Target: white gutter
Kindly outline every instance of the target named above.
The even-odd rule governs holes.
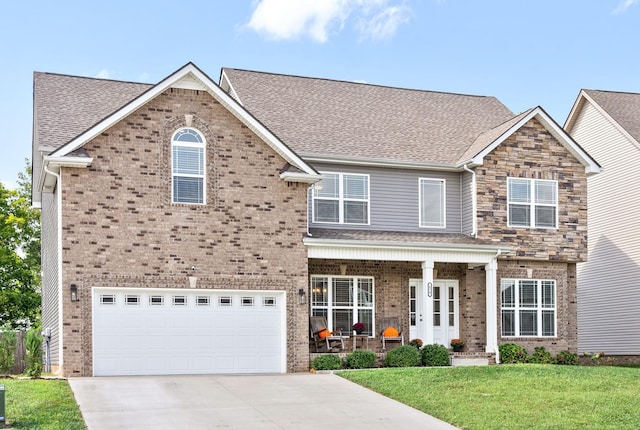
[[[47,164],[43,163],[43,168],[46,172],[52,175],[56,178],[57,198],[56,204],[57,206],[57,253],[58,275],[58,355],[58,370],[56,374],[60,374],[63,368],[63,316],[62,271],[62,223],[61,174],[49,170]]]
[[[463,165],[464,170],[472,174],[472,231],[471,235],[475,238],[477,238],[477,209],[476,178],[476,174],[474,170],[469,169],[468,164]]]

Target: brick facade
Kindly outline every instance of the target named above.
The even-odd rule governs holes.
[[[500,301],[500,279],[505,278],[527,279],[531,269],[531,279],[555,279],[557,288],[557,336],[553,338],[501,338],[501,319],[500,302],[497,306],[498,343],[518,343],[532,352],[535,346],[543,346],[554,355],[563,350],[577,351],[576,290],[575,263],[521,261],[500,259],[498,263],[496,295]],[[373,276],[375,280],[375,318],[398,317],[405,337],[405,341],[409,342],[409,279],[422,279],[421,262],[394,262],[382,261],[310,259],[309,264],[309,275],[354,276]],[[466,264],[446,263],[435,263],[434,268],[437,272],[437,280],[457,280],[459,287],[459,335],[465,342],[465,351],[471,353],[485,352],[486,342],[486,273],[483,267],[469,268]],[[382,353],[379,336],[370,340],[369,349]],[[342,274],[339,266],[346,266],[346,272]]]
[[[287,371],[298,371],[308,369],[308,315],[305,307],[297,304],[297,290],[307,286],[307,258],[302,239],[306,229],[306,185],[288,184],[278,177],[286,162],[206,92],[182,89],[170,89],[83,146],[94,161],[88,169],[62,169],[63,285],[78,284],[80,302],[70,302],[67,294],[63,294],[64,346],[64,374],[69,375],[92,375],[91,287],[121,287],[189,288],[188,276],[198,276],[198,288],[270,289],[287,291]],[[200,131],[206,140],[206,205],[171,204],[171,170],[170,141],[173,131],[188,124],[186,115],[194,115],[190,125]]]

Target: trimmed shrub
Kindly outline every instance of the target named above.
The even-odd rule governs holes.
[[[376,354],[372,351],[366,350],[356,350],[346,356],[345,363],[346,367],[352,369],[356,369],[371,368],[375,367],[377,358]]]
[[[524,347],[516,344],[508,343],[499,346],[500,360],[503,363],[526,363],[530,360],[527,352]]]
[[[384,362],[386,367],[405,367],[420,366],[420,354],[416,347],[409,345],[403,345],[388,352]]]
[[[529,361],[530,363],[545,364],[550,364],[554,361],[552,358],[551,353],[547,351],[544,347],[540,346],[541,347],[535,347],[534,352]]]
[[[43,340],[38,329],[32,329],[27,332],[25,341],[26,347],[26,354],[25,358],[26,364],[26,368],[25,373],[31,377],[40,377],[42,370],[42,348],[41,348]]]
[[[578,365],[578,354],[576,353],[571,353],[570,351],[566,350],[565,351],[561,351],[556,357],[555,359],[555,363],[559,365]]]
[[[425,366],[449,366],[450,364],[449,350],[443,345],[435,344],[430,344],[432,345],[427,345],[422,348],[421,357],[422,364]]]
[[[341,369],[342,365],[341,360],[339,356],[335,354],[326,354],[317,357],[313,360],[312,364],[312,368],[316,370],[336,370]]]

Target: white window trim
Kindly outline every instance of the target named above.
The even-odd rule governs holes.
[[[502,335],[503,328],[501,324],[500,334],[502,338],[536,338],[553,339],[558,337],[558,321],[557,298],[557,290],[558,288],[556,279],[535,279],[513,278],[502,278],[500,286],[500,321],[502,321],[502,312],[505,310],[514,310],[514,317],[515,335]],[[538,306],[534,308],[526,308],[520,307],[519,300],[520,296],[519,281],[537,281],[537,300]],[[524,309],[527,310],[536,310],[537,316],[537,331],[538,335],[519,335],[520,325],[520,318],[519,311]],[[554,307],[542,307],[542,290],[541,286],[543,281],[554,282]],[[502,281],[515,282],[514,299],[514,307],[505,307],[502,301]],[[546,336],[542,335],[543,330],[542,311],[554,311],[554,336]]]
[[[327,280],[328,291],[327,294],[327,305],[314,306],[313,301],[313,295],[311,295],[311,312],[315,309],[325,309],[327,312],[327,320],[328,328],[334,329],[332,309],[343,309],[352,310],[352,322],[358,322],[358,309],[364,309],[371,310],[372,316],[372,327],[370,327],[371,335],[370,337],[376,337],[376,326],[375,285],[375,278],[372,276],[361,276],[321,275],[317,274],[310,277],[310,289],[313,289],[313,278],[323,278]],[[337,278],[342,279],[352,279],[354,288],[356,286],[359,279],[364,279],[371,280],[372,286],[372,301],[371,306],[359,306],[357,298],[354,298],[353,306],[333,306],[333,294],[332,281]],[[343,334],[347,335],[351,333],[351,328],[349,328],[349,332]]]
[[[371,196],[370,192],[371,184],[369,174],[342,172],[338,172],[322,171],[320,175],[331,174],[338,175],[338,198],[318,197],[316,189],[314,187],[313,189],[311,206],[313,215],[313,223],[324,224],[332,224],[336,225],[340,224],[347,225],[370,225],[371,221]],[[344,197],[344,176],[361,176],[367,178],[367,199],[356,199],[352,198],[346,199]],[[344,201],[363,202],[367,202],[367,223],[347,223],[344,219]],[[338,205],[339,213],[338,222],[322,221],[316,221],[315,200],[319,200],[338,201]]]
[[[205,205],[207,201],[206,191],[207,189],[207,180],[206,176],[207,168],[207,161],[206,140],[203,133],[198,129],[191,127],[181,127],[172,134],[170,151],[171,157],[170,169],[171,179],[171,200],[172,204],[183,205]],[[183,173],[179,174],[175,174],[173,170],[173,148],[176,146],[182,147],[203,148],[203,175],[185,174]],[[202,202],[195,203],[187,202],[179,202],[175,201],[174,190],[174,179],[176,176],[183,177],[189,177],[202,178],[203,184],[203,191]],[[175,139],[176,134],[180,131],[190,129],[197,133],[203,141],[202,143],[198,143],[177,141]]]
[[[557,230],[559,225],[559,205],[558,182],[557,180],[535,179],[511,177],[507,177],[507,218],[509,227],[518,228],[542,229]],[[530,192],[531,198],[529,203],[517,202],[511,202],[509,190],[510,189],[509,182],[513,180],[529,181]],[[556,184],[555,185],[556,204],[536,203],[535,200],[535,182],[548,182]],[[511,225],[509,206],[512,204],[524,206],[528,204],[530,212],[530,226],[518,225]],[[543,226],[536,226],[535,210],[536,206],[555,207],[555,227]]]
[[[419,227],[427,229],[446,229],[446,221],[447,217],[446,208],[447,204],[446,191],[446,179],[438,178],[419,178],[418,185],[419,203],[418,207],[419,217]],[[423,201],[422,184],[427,181],[434,182],[438,182],[442,184],[443,192],[443,203],[442,213],[443,217],[442,221],[442,225],[424,225],[424,221],[422,217],[422,205]]]

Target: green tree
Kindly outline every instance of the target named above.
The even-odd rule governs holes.
[[[22,327],[35,324],[39,322],[40,300],[40,211],[31,207],[31,170],[29,161],[25,160],[26,170],[18,175],[18,189],[14,190],[7,188],[0,182],[0,324],[8,324],[14,327]]]

